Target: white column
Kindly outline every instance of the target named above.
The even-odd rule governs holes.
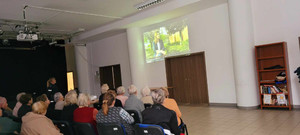
[[[251,5],[251,0],[228,0],[229,8],[229,12],[231,32],[232,46],[233,54],[234,72],[236,89],[237,101],[237,105],[240,107],[254,107],[259,105],[258,87],[257,84],[255,57],[254,44],[253,24],[252,20]]]
[[[85,46],[75,46],[75,51],[76,65],[78,80],[78,90],[79,88],[80,92],[91,93],[90,85],[89,72],[88,68],[89,68],[87,49]]]
[[[139,90],[141,89],[145,86],[147,85],[147,73],[145,69],[145,64],[143,47],[142,34],[139,28],[128,28],[127,31],[128,44],[130,63],[131,70],[132,84],[134,84]],[[140,95],[140,92],[137,93]]]

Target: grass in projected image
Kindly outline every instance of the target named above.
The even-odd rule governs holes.
[[[144,33],[144,46],[146,59],[146,63],[149,63],[157,61],[164,60],[164,57],[172,56],[177,55],[188,53],[190,52],[189,44],[188,31],[188,27],[185,21],[181,21],[181,22],[174,23],[167,26],[164,26]]]

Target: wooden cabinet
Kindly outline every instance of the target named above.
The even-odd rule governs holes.
[[[291,92],[289,82],[288,62],[286,46],[286,42],[280,42],[276,43],[261,45],[255,47],[256,61],[257,69],[257,73],[259,88],[259,92],[261,105],[261,109],[266,108],[287,108],[291,111]],[[285,80],[276,79],[276,76],[284,74],[286,75]]]

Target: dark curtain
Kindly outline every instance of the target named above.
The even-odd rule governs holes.
[[[19,92],[24,92],[33,94],[35,96],[42,94],[46,89],[46,81],[51,77],[55,77],[57,81],[57,85],[60,91],[63,91],[64,95],[67,91],[66,63],[65,54],[65,49],[62,47],[38,46],[35,50],[25,50],[3,49],[2,50],[0,46],[0,57],[1,61],[0,72],[0,96],[4,96],[9,100],[15,100],[16,96]]]

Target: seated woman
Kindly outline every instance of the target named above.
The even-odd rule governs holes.
[[[73,114],[73,121],[75,122],[88,123],[92,124],[94,128],[96,133],[97,133],[96,124],[96,116],[98,112],[98,110],[94,108],[88,106],[92,103],[91,102],[90,99],[88,95],[84,93],[80,93],[78,98],[77,105],[80,107],[76,109]]]
[[[61,92],[58,92],[54,94],[55,108],[55,110],[63,110],[64,104],[64,98]]]
[[[12,116],[12,111],[8,106],[7,101],[5,97],[0,97],[0,109],[2,113],[2,117],[7,117]]]
[[[19,109],[18,112],[18,117],[21,118],[27,113],[32,111],[31,106],[31,105],[33,102],[32,96],[29,94],[24,94],[26,95],[22,95],[20,98],[20,103],[21,101],[22,105]]]
[[[125,88],[122,86],[121,86],[117,88],[117,94],[116,99],[120,100],[122,102],[122,106],[124,106],[126,101],[128,98],[128,97],[124,95],[125,93]]]
[[[24,92],[17,94],[16,98],[17,102],[14,108],[13,109],[13,116],[18,117],[18,113],[17,115],[19,109],[22,105],[21,101],[20,103],[20,98],[21,96],[27,94]]]
[[[124,108],[126,110],[136,110],[138,112],[140,119],[140,121],[142,121],[142,117],[141,112],[145,109],[144,104],[138,97],[137,99],[137,88],[133,85],[131,85],[130,87],[129,85],[128,92],[130,95],[128,99],[126,100]]]
[[[114,94],[110,92],[108,92],[104,95],[103,100],[102,108],[98,113],[96,119],[97,123],[119,123],[124,125],[126,133],[129,135],[134,135],[134,132],[132,127],[133,126],[129,125],[134,123],[134,121],[133,117],[128,114],[125,110],[120,107],[114,107],[115,102],[115,98],[116,99]]]
[[[64,107],[61,114],[61,118],[59,119],[70,122],[71,124],[73,121],[73,115],[74,111],[78,108],[77,101],[77,95],[76,91],[72,90],[68,92],[65,96],[65,102]]]
[[[151,95],[150,97],[150,92],[151,92],[149,88],[147,86],[142,89],[142,94],[141,92],[142,96],[141,101],[145,104],[153,104],[153,101]]]
[[[22,120],[21,135],[62,135],[58,129],[56,128],[51,120],[44,115],[46,114],[48,105],[45,102],[41,101],[37,101],[39,102],[35,102],[32,107],[32,112],[27,113],[25,116],[23,116]]]
[[[174,111],[168,109],[161,104],[163,103],[165,98],[164,91],[160,89],[159,89],[151,91],[151,94],[154,104],[151,108],[148,108],[142,112],[143,120],[142,124],[153,124],[162,126],[163,128],[172,131],[170,132],[176,135],[180,135],[180,131],[178,127],[177,119],[176,114]]]
[[[96,102],[98,102],[100,106],[102,106],[103,98],[106,92],[107,93],[109,91],[113,91],[115,90],[110,90],[108,85],[107,84],[103,84],[101,87],[101,95],[99,96],[99,100]],[[123,107],[122,102],[120,100],[116,99],[116,101],[115,106],[118,107]]]
[[[47,111],[46,116],[51,119],[53,119],[51,120],[55,119],[56,115],[55,117],[54,110],[54,106],[55,104],[54,103],[50,103],[50,101],[47,96],[46,94],[43,94],[39,96],[36,98],[36,101],[41,101],[45,102],[48,107],[47,106]]]
[[[169,93],[167,88],[163,87],[161,89],[163,90],[166,98],[165,99],[163,103],[163,106],[171,110],[175,111],[175,112],[177,116],[178,126],[182,123],[181,120],[181,115],[182,117],[181,111],[180,111],[178,106],[175,100],[170,98],[169,97]]]

